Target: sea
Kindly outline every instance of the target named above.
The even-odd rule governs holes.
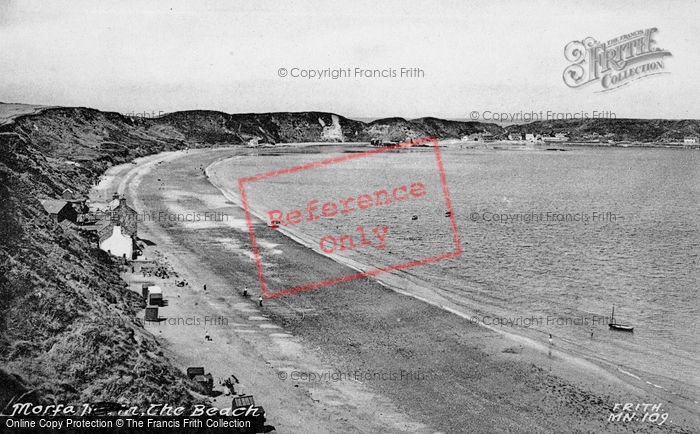
[[[237,180],[252,176],[242,184],[251,211],[266,219],[281,215],[282,227],[322,253],[337,255],[420,282],[473,313],[478,322],[545,343],[552,334],[556,346],[628,377],[631,383],[642,382],[678,396],[697,408],[700,388],[700,298],[698,293],[700,272],[700,151],[687,149],[566,146],[563,150],[529,149],[470,149],[452,145],[438,148],[414,148],[377,153],[330,151],[292,154],[254,153],[223,162],[232,175],[230,189],[238,191]],[[615,322],[634,326],[634,333],[609,330],[613,305]],[[351,198],[344,210],[341,200]],[[385,189],[386,196],[373,194]],[[261,246],[263,260],[268,252]]]

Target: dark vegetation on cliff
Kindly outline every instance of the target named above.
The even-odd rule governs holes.
[[[137,156],[178,147],[178,142],[164,134],[130,125],[130,121],[117,115],[82,109],[54,109],[44,114],[19,118],[15,123],[0,127],[0,314],[0,409],[12,398],[27,391],[35,391],[21,401],[75,403],[108,401],[142,405],[153,402],[189,405],[195,401],[188,391],[192,386],[179,371],[170,364],[155,339],[133,320],[136,311],[143,308],[143,300],[119,278],[118,269],[107,254],[95,248],[73,229],[59,225],[48,217],[38,199],[44,197],[58,197],[63,189],[69,187],[80,194],[86,194],[92,183],[110,165],[128,161]]]
[[[90,187],[107,168],[143,156],[165,151],[208,146],[245,144],[254,141],[271,144],[336,140],[363,141],[378,139],[397,141],[430,136],[446,139],[487,131],[498,137],[513,131],[548,133],[564,132],[575,138],[595,134],[620,140],[646,141],[697,134],[699,121],[602,120],[541,122],[504,128],[497,125],[426,118],[411,120],[394,118],[365,123],[326,113],[228,114],[210,111],[177,112],[155,119],[136,118],[84,108],[53,108],[20,117],[0,127],[0,368],[0,410],[8,399],[27,390],[36,391],[23,401],[93,402],[123,400],[134,406],[157,402],[185,405],[194,402],[187,390],[193,387],[165,356],[155,339],[131,319],[144,303],[119,277],[117,265],[104,253],[92,247],[82,235],[49,219],[38,200],[58,197],[65,187],[86,196]]]

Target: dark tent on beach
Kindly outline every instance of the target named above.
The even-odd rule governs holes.
[[[148,307],[146,308],[145,317],[145,321],[150,321],[148,322],[155,321],[159,321],[158,308],[159,307]]]

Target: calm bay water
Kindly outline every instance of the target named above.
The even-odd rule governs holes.
[[[477,313],[482,321],[493,323],[504,317],[507,329],[544,342],[549,332],[566,348],[586,357],[601,361],[686,398],[698,401],[700,354],[700,300],[698,296],[700,236],[700,153],[693,150],[581,148],[559,153],[540,150],[483,150],[441,149],[463,253],[461,257],[395,272],[410,274]],[[317,216],[323,203],[375,191],[420,182],[426,186],[426,195],[309,222],[305,221],[293,227],[317,242],[325,235],[351,234],[359,245],[359,225],[373,244],[336,252],[361,263],[388,266],[453,251],[454,242],[434,152],[417,149],[332,164],[249,184],[245,190],[256,211],[303,209],[310,200],[318,200]],[[227,162],[236,176],[252,175],[333,157],[326,154],[245,157]],[[634,334],[608,331],[607,323],[614,303],[617,321],[635,326]],[[379,240],[370,230],[387,226],[386,248],[376,249]]]

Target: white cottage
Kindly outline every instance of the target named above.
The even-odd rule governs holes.
[[[133,243],[131,237],[122,233],[122,226],[114,226],[111,235],[100,243],[100,249],[118,257],[124,257],[131,260],[133,253]]]

